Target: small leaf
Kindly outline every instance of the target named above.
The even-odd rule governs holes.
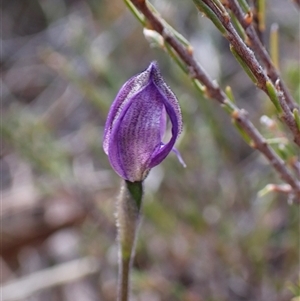
[[[278,40],[278,24],[274,23],[275,24],[272,24],[270,31],[270,55],[274,65],[278,71],[279,69],[279,59]]]
[[[282,113],[282,109],[278,98],[276,89],[269,79],[266,83],[266,86],[270,99],[273,103],[276,109],[279,113]]]
[[[232,53],[241,66],[250,78],[255,84],[257,84],[257,80],[253,73],[252,72],[243,59],[237,52],[232,44],[230,44],[230,49]]]
[[[235,99],[233,94],[232,91],[231,87],[230,86],[226,86],[225,91],[225,92],[227,96],[233,104],[234,102],[235,104]]]
[[[232,121],[235,126],[239,132],[240,134],[247,144],[251,145],[251,142],[252,140],[244,130],[237,122],[234,118],[233,121]]]
[[[300,132],[300,119],[299,112],[297,108],[294,108],[293,111],[293,115],[298,129]]]

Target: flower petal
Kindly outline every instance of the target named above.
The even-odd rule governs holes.
[[[160,124],[160,134],[161,140],[162,140],[165,134],[167,127],[167,116],[166,111],[164,106],[162,109]]]
[[[175,95],[168,86],[163,79],[161,75],[156,62],[152,62],[149,67],[148,69],[152,68],[151,69],[150,79],[155,83],[155,84],[167,101],[172,107],[177,118],[178,122],[178,127],[179,131],[178,132],[178,136],[182,131],[183,125],[182,121],[181,110],[177,99]]]
[[[147,86],[130,98],[120,114],[111,132],[108,151],[110,162],[115,171],[122,177],[130,181],[140,181],[144,179],[148,173],[150,168],[149,163],[153,153],[161,144],[161,119],[164,102],[163,97],[151,81]]]
[[[123,86],[114,101],[112,105],[105,125],[103,147],[105,152],[109,157],[110,162],[113,168],[121,177],[132,182],[144,180],[151,168],[157,165],[174,149],[174,145],[178,136],[182,130],[182,119],[179,104],[174,94],[166,84],[160,74],[157,64],[154,61],[145,71],[127,81]],[[172,123],[171,131],[172,135],[170,141],[164,145],[162,139],[166,131],[167,115]]]
[[[119,117],[120,114],[124,107],[134,94],[138,92],[142,89],[149,83],[149,79],[151,68],[149,67],[145,71],[135,76],[130,79],[124,84],[120,90],[111,106],[107,119],[105,126],[103,142],[103,147],[106,154],[108,155],[108,150],[110,137],[113,125]]]
[[[174,109],[172,102],[171,104],[162,94],[162,97],[166,111],[170,119],[172,126],[171,133],[172,131],[172,136],[169,142],[165,145],[161,142],[159,147],[153,152],[149,167],[151,168],[157,165],[162,162],[165,158],[171,151],[172,150],[177,138],[178,137],[180,128],[179,127],[179,121],[177,113]]]
[[[149,66],[152,66],[151,71],[150,78],[160,92],[161,94],[161,98],[164,103],[164,107],[168,116],[169,116],[172,126],[172,136],[169,142],[166,144],[161,143],[159,147],[158,146],[152,156],[149,167],[151,168],[157,165],[162,162],[165,158],[172,150],[177,138],[182,130],[182,121],[181,112],[177,98],[174,94],[166,84],[162,78],[156,64],[157,63],[153,63]]]

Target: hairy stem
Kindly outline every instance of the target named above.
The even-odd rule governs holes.
[[[117,204],[117,226],[118,230],[119,252],[118,298],[118,301],[128,301],[130,290],[130,272],[134,255],[134,252],[136,236],[139,220],[140,210],[143,192],[142,182],[134,182],[124,181],[122,184],[121,190]]]

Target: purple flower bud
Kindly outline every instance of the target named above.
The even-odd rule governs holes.
[[[109,157],[110,164],[116,172],[123,178],[131,182],[140,181],[144,180],[149,173],[150,169],[162,162],[173,149],[184,166],[184,164],[177,150],[173,148],[177,138],[182,130],[182,122],[181,113],[178,101],[173,93],[161,77],[160,72],[156,63],[152,62],[147,70],[133,77],[125,83],[119,92],[110,109],[105,127],[103,147],[105,152]],[[166,131],[167,116],[169,117],[172,127],[171,132],[172,136],[169,142],[164,144],[162,139]]]

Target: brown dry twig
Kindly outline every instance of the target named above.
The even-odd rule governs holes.
[[[230,102],[225,93],[220,88],[217,83],[211,80],[211,79],[206,73],[193,56],[192,52],[180,43],[169,30],[165,27],[163,22],[149,8],[145,0],[133,0],[131,1],[138,10],[144,15],[148,22],[148,27],[156,31],[163,37],[165,41],[177,54],[180,58],[188,67],[193,77],[200,81],[205,87],[207,96],[217,101],[222,105],[230,105],[233,110],[231,116],[236,123],[243,129],[252,140],[251,146],[259,151],[264,155],[279,174],[283,180],[291,186],[298,203],[300,200],[300,183],[293,176],[293,175],[286,166],[284,162],[266,142],[264,138],[255,127],[249,119],[245,110],[239,108]],[[257,75],[263,76],[260,71]]]

